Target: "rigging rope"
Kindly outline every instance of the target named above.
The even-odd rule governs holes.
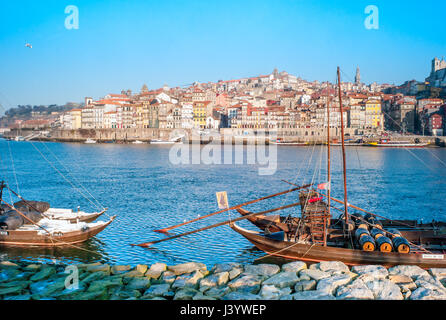
[[[84,195],[82,191],[78,188],[61,173],[45,156],[30,140],[32,146],[38,151],[41,155],[50,165],[54,170],[60,174],[62,178],[66,181],[76,190],[87,200],[94,206],[98,209],[102,209],[97,204],[92,201],[86,196]]]
[[[104,209],[105,207],[95,198],[81,182],[72,175],[70,171],[56,155],[50,148],[49,149],[46,143],[45,143],[39,138],[40,143],[44,145],[45,147],[62,167],[64,168],[67,173],[74,181],[78,183],[81,188],[95,201],[99,207]]]

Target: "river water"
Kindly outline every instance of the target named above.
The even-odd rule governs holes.
[[[135,265],[159,262],[174,264],[194,260],[209,265],[221,262],[254,262],[266,255],[227,226],[220,227],[156,245],[149,249],[129,245],[166,237],[152,230],[180,223],[218,210],[215,191],[227,191],[230,206],[288,189],[289,185],[280,180],[284,179],[299,184],[311,182],[326,182],[326,146],[303,147],[277,146],[277,167],[273,175],[259,175],[259,168],[266,166],[258,163],[247,164],[248,155],[253,150],[233,151],[243,157],[243,164],[173,164],[169,157],[171,146],[141,145],[60,143],[50,142],[20,142],[0,140],[2,178],[26,199],[47,201],[54,207],[76,209],[79,205],[83,211],[96,211],[98,206],[108,207],[108,215],[117,215],[116,220],[96,237],[79,246],[89,251],[72,248],[59,248],[53,249],[0,247],[1,259],[17,259],[46,262],[104,262]],[[446,148],[413,149],[409,150],[362,147],[347,147],[348,198],[350,203],[386,217],[398,219],[446,220]],[[332,195],[343,199],[342,168],[340,147],[332,147]],[[299,201],[297,192],[247,206],[251,211],[260,211]],[[239,216],[236,212],[227,212],[177,229],[176,232],[184,232]],[[243,221],[239,225],[256,230],[249,222]],[[301,214],[297,207],[283,213]],[[4,199],[11,202],[11,195],[5,191]]]

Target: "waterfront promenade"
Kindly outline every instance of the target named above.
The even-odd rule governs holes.
[[[163,263],[155,263],[149,266],[141,264],[132,267],[128,265],[111,265],[98,263],[70,265],[44,264],[27,264],[22,262],[2,261],[0,265],[0,298],[6,300],[177,300],[368,300],[446,300],[446,269],[434,269],[424,270],[416,266],[395,266],[387,269],[382,266],[371,265],[348,267],[341,262],[330,261],[309,265],[299,260],[281,265],[271,264],[249,264],[229,263],[217,264],[209,269],[202,263],[190,262],[168,266]]]

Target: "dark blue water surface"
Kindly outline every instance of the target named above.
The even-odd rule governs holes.
[[[220,227],[156,245],[151,250],[129,245],[166,237],[151,230],[176,224],[218,210],[215,191],[227,191],[230,206],[288,189],[281,178],[298,184],[326,181],[326,147],[277,147],[277,171],[272,175],[259,175],[258,169],[264,165],[246,164],[246,149],[243,154],[244,164],[220,165],[189,164],[175,165],[169,161],[169,146],[101,144],[92,145],[69,143],[35,142],[17,142],[0,140],[2,177],[26,199],[48,201],[52,207],[76,208],[79,204],[84,211],[96,211],[95,202],[80,185],[86,188],[102,206],[110,208],[107,213],[118,216],[110,226],[94,238],[81,245],[89,252],[73,248],[42,249],[38,248],[0,248],[1,259],[23,259],[35,261],[88,262],[98,261],[133,265],[160,262],[172,264],[188,261],[202,262],[210,265],[220,262],[251,262],[265,255],[227,226]],[[446,196],[446,148],[414,149],[410,150],[361,147],[347,147],[347,157],[349,202],[381,215],[398,219],[446,220],[445,200]],[[332,147],[332,194],[338,198],[343,198],[341,157],[340,148]],[[255,211],[264,210],[299,201],[296,192],[251,205],[246,208]],[[236,211],[215,216],[177,229],[176,232],[183,232],[238,216]],[[294,208],[283,213],[300,214],[300,209]],[[243,221],[239,225],[255,229],[249,222]],[[10,200],[10,194],[6,191],[3,199]],[[77,191],[82,191],[90,201]]]

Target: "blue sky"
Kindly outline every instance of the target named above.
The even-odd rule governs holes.
[[[157,88],[166,83],[170,86],[185,85],[197,81],[217,81],[270,73],[275,67],[308,80],[334,81],[337,64],[346,72],[343,80],[352,80],[357,66],[361,68],[362,79],[366,84],[374,81],[399,84],[410,79],[423,80],[429,74],[431,58],[446,56],[446,27],[443,23],[446,1],[407,1],[391,0],[321,1],[298,0],[252,1],[179,0],[165,1],[81,1],[77,0],[37,1],[18,1],[1,1],[0,9],[0,103],[6,108],[19,104],[62,104],[68,101],[80,102],[86,96],[97,98],[111,92],[120,92],[123,88],[138,91],[145,82],[149,88]],[[364,10],[367,5],[376,5],[379,10],[379,30],[369,30],[364,27],[365,14]],[[67,5],[76,5],[79,9],[79,30],[67,30],[64,25],[66,15],[64,11]],[[24,46],[26,41],[33,45],[32,50]]]

